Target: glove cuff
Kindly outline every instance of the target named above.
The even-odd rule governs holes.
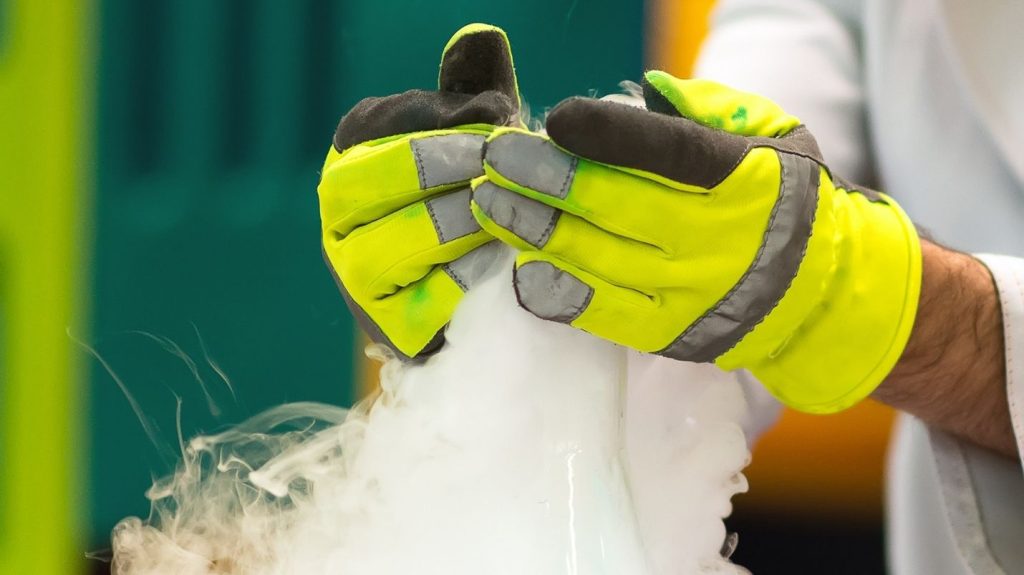
[[[808,413],[830,413],[846,409],[869,395],[888,375],[901,356],[914,325],[921,282],[921,253],[919,237],[911,220],[892,199],[882,194],[853,192],[838,189],[822,196],[823,203],[832,203],[831,210],[819,208],[811,244],[793,285],[778,307],[750,335],[751,342],[744,341],[716,362],[723,368],[747,367],[782,403]],[[798,301],[817,301],[806,313],[798,328],[776,342],[771,348],[751,344],[768,341],[764,332],[781,323],[771,316],[791,316],[801,312]],[[833,264],[828,273],[819,274],[830,260]],[[820,298],[807,297],[816,289]],[[823,212],[835,218],[821,218]]]

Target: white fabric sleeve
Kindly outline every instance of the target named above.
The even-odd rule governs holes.
[[[1002,315],[1005,346],[1007,391],[1009,405],[1019,456],[1024,454],[1024,259],[1006,256],[992,255],[979,255],[978,258],[986,265],[993,277],[999,293]]]
[[[848,180],[865,185],[873,184],[864,110],[864,94],[857,28],[849,17],[859,12],[859,0],[824,2],[809,0],[721,0],[714,13],[709,34],[702,47],[695,68],[695,76],[715,80],[739,89],[766,96],[800,119],[815,136],[831,169]]]
[[[900,419],[890,458],[888,485],[888,527],[891,569],[895,575],[921,573],[940,575],[998,575],[1024,572],[1024,549],[1018,543],[1024,535],[1024,476],[1020,461],[1007,458],[930,427],[905,414]],[[1004,331],[1007,389],[1010,411],[1019,453],[1024,453],[1024,295],[1024,259],[980,254],[979,259],[988,267],[995,281],[1000,299]]]

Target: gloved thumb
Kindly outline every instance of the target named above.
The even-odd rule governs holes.
[[[651,70],[644,75],[643,89],[647,108],[652,111],[669,115],[686,117],[705,126],[744,136],[780,137],[800,125],[800,121],[767,98],[731,88],[713,81],[702,79],[679,79],[663,71]]]
[[[509,98],[513,105],[513,118],[517,117],[520,109],[520,101],[511,48],[506,33],[500,28],[491,25],[475,23],[465,26],[455,33],[446,45],[442,54],[438,83],[439,91],[475,95],[488,91],[495,91]]]

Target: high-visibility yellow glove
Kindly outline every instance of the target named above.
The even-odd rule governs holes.
[[[515,289],[521,305],[539,317],[568,324],[629,347],[682,360],[715,363],[724,369],[747,368],[785,404],[811,413],[841,410],[868,395],[893,368],[907,342],[916,313],[921,271],[919,239],[912,223],[891,197],[845,183],[830,173],[809,130],[769,100],[704,80],[680,80],[660,71],[646,73],[644,91],[647,110],[616,103],[577,98],[560,103],[547,117],[547,137],[505,127],[490,135],[485,151],[485,178],[474,179],[473,212],[485,230],[521,250],[516,262]]]
[[[497,126],[517,123],[520,103],[510,47],[503,30],[475,23],[456,32],[443,51],[437,92],[415,90],[392,96],[362,100],[341,120],[326,159],[318,188],[322,226],[322,240],[325,257],[349,306],[366,333],[408,358],[435,352],[443,343],[443,330],[463,294],[493,258],[497,245],[489,234],[482,231],[470,212],[470,179],[483,174],[481,157],[485,138]]]

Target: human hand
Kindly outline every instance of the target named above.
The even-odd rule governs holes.
[[[809,412],[837,411],[856,402],[877,387],[899,359],[913,325],[921,279],[919,238],[911,221],[890,197],[848,184],[830,174],[808,129],[769,100],[702,80],[681,80],[656,70],[646,75],[644,89],[647,110],[583,98],[569,99],[550,111],[546,137],[507,127],[489,135],[484,158],[485,177],[473,180],[473,212],[483,229],[521,250],[516,262],[515,288],[522,306],[541,318],[562,322],[635,349],[688,361],[713,362],[726,369],[748,368],[784,403]]]
[[[368,98],[358,103],[340,122],[318,186],[325,258],[352,313],[370,336],[408,358],[435,352],[443,343],[443,331],[462,296],[494,256],[493,237],[481,230],[470,211],[470,179],[484,174],[481,162],[483,142],[496,126],[518,123],[520,101],[509,43],[503,30],[475,23],[457,31],[443,51],[438,91],[415,90],[381,98]]]

